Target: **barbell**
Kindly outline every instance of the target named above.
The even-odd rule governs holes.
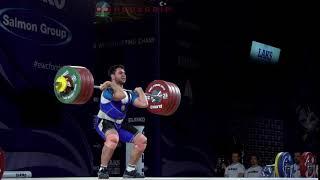
[[[84,104],[88,102],[91,98],[93,94],[94,89],[100,89],[100,86],[94,85],[94,79],[91,72],[87,68],[80,66],[64,66],[59,69],[55,77],[54,82],[54,89],[55,95],[60,102],[67,104]],[[155,114],[167,116],[172,115],[178,108],[180,104],[181,98],[181,94],[178,86],[173,83],[162,80],[153,80],[147,87],[145,91],[147,98],[149,106],[147,107],[148,111]],[[128,91],[133,91],[131,90],[125,90]]]
[[[284,177],[289,178],[293,177],[293,171],[292,166],[294,163],[294,161],[292,157],[289,152],[280,152],[276,155],[275,159],[275,163],[271,165],[268,165],[263,168],[261,173],[262,177],[272,177],[273,175],[276,177]],[[310,152],[304,152],[301,156],[300,163],[299,165],[300,169],[299,169],[301,177],[305,177],[312,178],[316,177],[316,156]]]

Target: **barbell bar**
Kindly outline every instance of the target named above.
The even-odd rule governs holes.
[[[155,97],[160,97],[163,96],[159,94],[157,95],[151,94],[149,93],[145,93],[146,96]],[[94,85],[95,90],[96,89],[100,89],[100,86],[96,85]],[[126,91],[133,92],[132,90],[127,90],[126,88]]]

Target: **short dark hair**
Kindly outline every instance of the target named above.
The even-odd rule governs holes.
[[[254,153],[251,153],[253,154],[249,154],[251,155],[249,156],[251,160],[252,157],[256,157],[258,161],[259,159],[259,158],[258,154]]]
[[[241,154],[239,151],[238,151],[233,151],[232,154],[237,154],[240,158]]]
[[[125,69],[125,67],[123,65],[119,64],[115,65],[114,65],[109,68],[108,72],[108,76],[111,77],[112,74],[115,74],[117,68]]]

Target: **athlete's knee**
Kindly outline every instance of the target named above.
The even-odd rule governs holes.
[[[139,151],[144,151],[146,149],[147,143],[147,139],[143,134],[139,134],[135,137],[134,142],[135,147],[134,145],[134,147]]]
[[[106,140],[104,144],[106,146],[111,149],[116,149],[117,145],[119,141],[119,135],[116,133],[111,133],[106,135]]]

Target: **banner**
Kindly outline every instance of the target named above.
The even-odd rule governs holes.
[[[251,58],[261,63],[278,63],[280,55],[280,51],[282,51],[278,48],[274,47],[264,44],[254,41],[252,41],[251,51],[250,54]]]
[[[57,69],[63,65],[69,64],[78,65],[82,65],[90,68],[89,60],[94,55],[93,51],[90,47],[94,37],[93,33],[93,29],[88,22],[90,22],[90,11],[87,6],[89,0],[74,1],[76,0],[55,0],[19,1],[5,1],[1,3],[0,10],[0,48],[7,57],[7,59],[0,59],[0,63],[2,67],[2,71],[7,75],[6,79],[15,87],[19,90],[19,84],[25,88],[39,87],[47,90],[52,93],[52,83],[47,83],[53,79]],[[16,72],[12,74],[9,72]]]
[[[78,106],[73,108],[59,104],[54,96],[53,85],[53,79],[58,69],[64,65],[81,65],[90,68],[95,54],[92,48],[94,37],[92,24],[89,23],[94,15],[88,7],[91,1],[87,0],[37,0],[33,1],[11,0],[2,0],[0,6],[0,81],[1,85],[0,94],[0,145],[6,152],[6,171],[31,171],[33,177],[68,176],[90,176],[92,172],[92,154],[86,128],[89,123],[91,109]],[[19,177],[25,174],[18,174]]]

